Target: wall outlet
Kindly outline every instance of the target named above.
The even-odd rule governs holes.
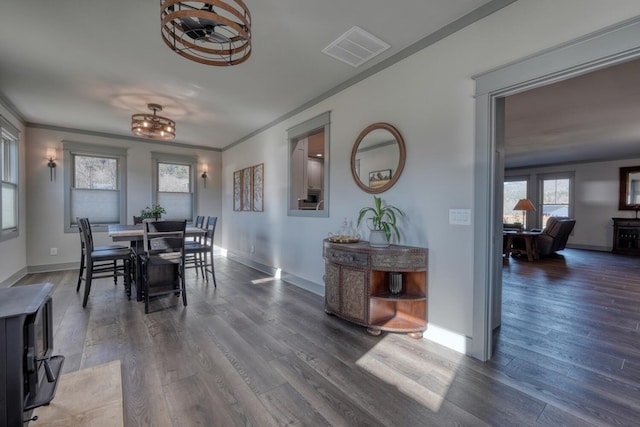
[[[52,256],[56,256],[58,253],[58,249],[56,248],[50,248],[50,255]]]
[[[252,245],[250,247],[250,253],[255,253],[255,247],[256,246]]]

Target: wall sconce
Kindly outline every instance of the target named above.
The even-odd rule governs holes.
[[[46,152],[46,156],[48,161],[47,165],[50,169],[50,180],[53,181],[54,179],[54,170],[57,166],[55,162],[56,158],[56,152],[55,148],[47,148]]]
[[[205,189],[208,175],[207,173],[208,169],[207,164],[202,164],[202,171],[201,178],[203,178],[204,186]]]

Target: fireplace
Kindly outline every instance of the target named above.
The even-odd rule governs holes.
[[[46,405],[53,399],[64,360],[64,356],[52,356],[53,346],[52,314],[53,306],[52,296],[53,284],[46,283],[0,289],[0,328],[3,332],[0,339],[0,372],[5,381],[0,387],[0,425],[11,427],[24,425],[31,417],[32,410],[39,406]]]

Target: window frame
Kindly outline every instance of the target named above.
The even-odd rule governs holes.
[[[152,203],[154,204],[158,203],[159,183],[159,175],[158,171],[159,163],[165,163],[185,165],[190,165],[190,184],[192,197],[191,218],[187,218],[187,223],[193,223],[197,212],[198,202],[198,186],[196,183],[196,174],[198,159],[196,156],[192,156],[178,155],[169,153],[157,152],[151,152],[152,164]]]
[[[0,241],[4,241],[17,238],[19,236],[20,222],[20,135],[20,131],[7,120],[0,115],[0,137],[2,141],[0,141]],[[2,199],[2,186],[6,184],[10,185],[15,188],[14,198],[15,216],[16,222],[15,227],[5,229],[1,229],[3,204]],[[15,177],[15,182],[9,181],[4,181],[4,169],[8,161]],[[6,160],[4,146],[6,140],[13,146],[11,158]]]
[[[127,203],[127,181],[126,176],[127,166],[126,162],[127,156],[127,148],[110,147],[85,143],[69,142],[63,142],[64,188],[64,233],[78,233],[78,228],[75,218],[71,218],[71,189],[74,182],[73,177],[74,169],[73,160],[76,155],[85,156],[115,158],[117,163],[116,171],[118,175],[117,180],[119,195],[119,224],[126,224]],[[91,223],[92,231],[108,231],[108,224],[97,224]]]
[[[503,218],[503,224],[505,223],[505,219],[504,204],[505,197],[504,196],[504,187],[506,183],[513,182],[525,182],[526,184],[525,198],[531,200],[535,205],[535,202],[530,195],[531,193],[531,189],[530,180],[529,176],[523,175],[515,175],[513,176],[505,176],[503,182],[503,210],[502,214]],[[527,223],[533,222],[534,218],[530,218],[528,211],[525,214],[525,223],[521,225],[526,229],[529,224]]]
[[[287,149],[288,155],[287,168],[288,172],[287,183],[287,196],[286,200],[288,216],[328,218],[330,209],[330,189],[329,185],[330,179],[330,110],[286,130],[287,134]],[[324,135],[323,183],[323,210],[303,210],[291,208],[292,192],[296,188],[292,184],[292,160],[293,152],[298,141],[300,139],[315,133],[323,127]]]
[[[568,218],[574,218],[575,206],[575,171],[570,171],[568,172],[559,172],[540,174],[537,175],[538,189],[538,202],[536,207],[538,210],[537,218],[541,228],[543,228],[544,224],[544,181],[547,180],[569,179],[569,196],[567,214]]]

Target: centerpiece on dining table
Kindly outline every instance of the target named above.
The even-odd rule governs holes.
[[[156,221],[160,219],[162,214],[166,213],[166,210],[159,204],[153,204],[150,208],[149,206],[145,207],[141,212],[141,217],[144,219],[152,219],[156,220]]]

